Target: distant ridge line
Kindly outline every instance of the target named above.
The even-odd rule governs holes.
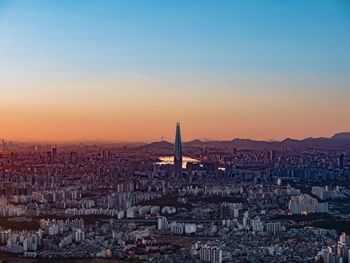
[[[228,147],[240,149],[272,149],[295,148],[309,148],[332,149],[346,149],[350,148],[350,132],[340,132],[342,133],[337,133],[329,138],[325,137],[313,138],[311,137],[300,140],[295,139],[287,138],[281,141],[268,141],[260,140],[244,139],[236,138],[232,140],[228,140],[202,141],[197,139],[182,143],[185,148],[200,148],[204,147],[213,148],[226,148]],[[140,146],[135,148],[142,150],[153,149],[166,149],[170,150],[173,149],[174,145],[173,143],[165,141],[158,142],[154,142]]]

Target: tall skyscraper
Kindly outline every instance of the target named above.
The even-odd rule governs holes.
[[[344,169],[344,154],[342,154],[344,153],[340,154],[338,162],[338,165],[340,169]]]
[[[54,161],[57,161],[58,157],[57,152],[57,146],[55,146],[52,150],[52,157]]]
[[[174,160],[174,175],[177,176],[181,176],[182,174],[182,146],[181,137],[180,126],[180,122],[176,123],[176,132],[175,141]]]

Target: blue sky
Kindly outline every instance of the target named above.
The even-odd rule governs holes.
[[[43,1],[21,1],[2,1],[0,8],[1,57],[0,68],[4,70],[21,70],[84,71],[127,71],[157,74],[186,74],[190,73],[203,74],[211,73],[226,74],[287,74],[291,73],[316,74],[350,74],[350,4],[345,1],[222,1],[180,1]]]
[[[346,0],[285,0],[281,1],[225,0],[121,0],[107,1],[29,0],[13,1],[0,0],[0,122],[3,128],[0,134],[0,138],[41,139],[84,139],[99,138],[117,140],[153,140],[162,136],[172,140],[175,121],[180,121],[187,130],[184,134],[185,139],[201,138],[224,139],[236,138],[281,139],[288,137],[301,138],[313,136],[329,136],[338,131],[350,130],[350,109],[350,2]],[[54,127],[60,127],[59,133]]]

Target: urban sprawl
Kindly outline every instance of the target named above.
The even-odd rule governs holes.
[[[283,147],[278,144],[256,143],[242,140],[229,142],[205,142],[198,140],[183,143],[181,139],[180,124],[176,125],[175,144],[164,141],[149,144],[77,143],[52,145],[3,141],[0,147],[0,257],[42,259],[72,259],[109,258],[147,262],[303,262],[350,263],[350,149],[337,140],[350,141],[344,134],[324,147],[316,147],[305,141],[300,143],[286,142]],[[172,162],[163,161],[171,156]]]

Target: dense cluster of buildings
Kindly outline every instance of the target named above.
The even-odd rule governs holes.
[[[294,196],[290,198],[289,205],[288,205],[290,213],[293,214],[301,214],[320,213],[328,213],[328,203],[319,203],[317,199],[312,197],[309,195],[305,194],[305,195]]]
[[[350,261],[350,236],[344,232],[343,232],[340,236],[337,244],[333,244],[326,247],[321,250],[316,257],[316,261],[318,262],[331,263],[349,263]]]
[[[26,257],[49,258],[112,258],[159,262],[315,262],[350,262],[350,247],[348,234],[342,234],[338,242],[337,231],[349,231],[350,218],[349,163],[350,157],[349,150],[291,149],[236,149],[225,146],[208,147],[199,141],[190,142],[190,147],[182,144],[179,123],[176,129],[175,147],[165,141],[142,146],[101,145],[50,145],[7,144],[0,153],[0,251]],[[161,163],[159,157],[174,154],[174,163]],[[183,163],[190,156],[190,161]],[[183,157],[185,151],[188,157]]]
[[[342,188],[338,186],[333,189],[331,189],[327,186],[323,187],[319,186],[313,186],[312,189],[311,193],[321,200],[336,199],[342,199],[347,197],[347,190],[346,188]]]

